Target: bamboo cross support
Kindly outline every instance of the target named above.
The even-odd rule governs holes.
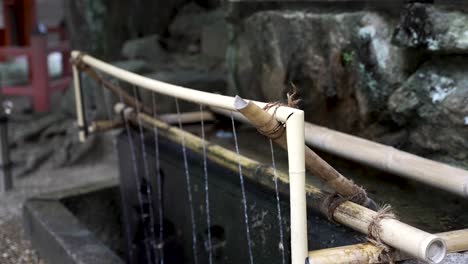
[[[382,250],[370,243],[362,243],[353,245],[339,247],[312,251],[309,252],[309,259],[314,259],[313,264],[341,264],[354,263],[358,264],[377,263],[382,263],[381,251]],[[440,238],[444,240],[447,246],[447,252],[451,253],[455,252],[468,251],[468,229],[463,230],[459,230],[441,233],[437,234]],[[395,261],[410,259],[411,257],[401,252],[397,251],[391,254],[391,258]]]
[[[305,163],[306,169],[314,175],[319,177],[329,185],[334,190],[339,194],[345,197],[355,197],[361,195],[362,204],[367,207],[372,207],[372,209],[376,209],[376,205],[372,200],[368,198],[364,190],[342,175],[324,160],[308,147],[305,147]],[[284,127],[270,114],[253,103],[247,101],[236,95],[235,104],[235,108],[255,127],[263,134],[270,138],[284,149],[287,149],[287,141]]]
[[[194,135],[155,119],[146,114],[133,111],[124,111],[125,106],[118,103],[114,109],[118,114],[127,113],[127,119],[138,125],[138,118],[146,128],[151,129],[157,127],[160,135],[178,144],[181,143],[182,133],[185,140],[186,147],[194,152],[203,153],[203,145],[206,145],[206,150],[207,158],[214,163],[234,171],[238,171],[238,163],[240,163],[245,177],[266,187],[274,190],[273,178],[277,177],[279,190],[283,193],[288,193],[290,177],[286,173],[279,171],[275,172],[273,168],[243,156],[239,156],[234,152],[217,145],[211,144]],[[431,263],[438,263],[445,257],[446,251],[446,245],[444,241],[436,236],[410,226],[394,219],[385,219],[381,221],[382,239],[385,243],[410,255],[419,259],[427,261]],[[334,213],[334,220],[340,223],[367,235],[369,225],[377,213],[364,207],[348,201],[337,207]],[[308,199],[308,204],[315,208],[316,210],[320,210],[320,206],[328,195],[314,186],[307,184],[305,189]],[[312,259],[310,263],[314,263]]]

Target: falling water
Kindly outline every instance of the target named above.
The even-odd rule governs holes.
[[[203,164],[204,174],[205,200],[206,214],[207,228],[208,242],[209,264],[212,264],[212,249],[211,228],[210,212],[209,201],[209,189],[208,180],[207,159],[206,150],[205,133],[203,115],[203,107],[204,106],[200,105],[201,121],[201,132],[203,144]]]
[[[144,135],[142,122],[140,117],[138,117],[139,136],[141,145],[143,160],[143,164],[146,178],[148,182],[146,185],[146,193],[148,201],[149,211],[150,228],[151,238],[151,244],[155,253],[157,253],[156,243],[155,227],[153,207],[152,202],[151,185],[150,177],[151,179],[149,168],[147,154],[146,146],[144,140]],[[135,85],[133,85],[133,96],[135,99],[138,98],[137,93],[137,89]],[[136,104],[136,113],[139,114],[140,112],[139,106],[140,105]]]
[[[194,263],[197,264],[198,262],[197,255],[197,248],[196,229],[194,212],[191,186],[189,168],[188,170],[187,152],[186,154],[185,137],[183,133],[182,134],[181,140],[182,146],[183,155],[185,174],[186,178],[187,190],[189,202],[191,218],[192,230],[192,239],[193,243],[192,243],[194,259]],[[177,110],[178,120],[179,130],[183,130],[182,124],[180,116],[180,110],[178,100],[179,99],[175,98],[176,110]]]
[[[232,128],[235,146],[237,155],[239,160],[238,161],[238,166],[240,182],[242,195],[242,200],[244,212],[244,216],[246,228],[246,234],[248,246],[248,249],[250,264],[253,264],[252,246],[250,245],[252,244],[250,236],[249,220],[248,218],[247,203],[245,191],[244,182],[242,171],[242,168],[240,160],[240,155],[237,137],[234,119],[232,111],[230,116],[231,118]]]
[[[137,167],[136,154],[131,134],[129,122],[124,113],[123,116],[126,132],[128,136],[129,140],[129,145],[130,149],[133,168],[134,172],[137,191],[137,196],[139,204],[140,209],[142,213],[144,212],[143,199],[141,193],[141,189],[140,180],[138,176],[138,171]],[[150,250],[145,240],[145,247],[147,258],[148,263],[151,263],[151,257]],[[145,224],[144,229],[145,237],[149,237],[148,236]],[[120,102],[123,103],[123,99],[121,94],[119,94]],[[142,214],[142,221],[144,224],[144,217]]]
[[[112,108],[107,100],[107,97],[106,97],[104,92],[102,93],[103,99],[104,107],[106,110],[108,120],[112,120]],[[129,258],[132,259],[134,258],[132,246],[132,240],[131,242],[130,232],[128,228],[124,228],[126,232],[127,241],[127,246],[129,250]],[[124,215],[129,215],[127,211],[126,212],[127,208],[126,206],[121,206],[124,211]],[[116,153],[118,152],[116,143],[115,141],[113,145],[114,151]],[[122,204],[126,204],[126,202],[124,198],[124,195],[121,195],[122,200]],[[102,84],[101,85],[101,90],[105,91]]]
[[[163,245],[164,241],[164,221],[163,217],[162,184],[162,177],[160,169],[159,145],[158,130],[157,126],[153,126],[155,155],[155,164],[157,176],[157,189],[158,193],[159,225],[159,247],[160,251],[159,258],[159,263],[164,264],[164,249]],[[157,115],[156,106],[156,100],[155,93],[152,93],[152,106],[153,116],[155,119]]]
[[[274,152],[274,148],[273,143],[271,139],[269,139],[271,153],[273,170],[274,170],[274,175],[275,191],[277,206],[277,214],[279,226],[280,242],[280,246],[279,246],[281,253],[282,259],[282,263],[285,264],[284,240],[283,227],[282,222],[282,217],[280,201],[279,193],[278,188],[278,184],[277,173],[275,157]]]

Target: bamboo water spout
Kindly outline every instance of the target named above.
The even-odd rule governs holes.
[[[234,152],[217,145],[210,144],[209,142],[204,142],[201,138],[160,121],[144,113],[129,110],[124,112],[125,106],[118,103],[114,109],[118,114],[126,113],[128,119],[136,125],[139,119],[146,128],[151,129],[156,126],[160,134],[170,140],[179,144],[181,141],[181,135],[183,134],[187,148],[198,153],[202,153],[204,143],[206,146],[206,153],[209,160],[219,165],[234,171],[238,171],[238,162],[240,162],[245,177],[266,187],[274,190],[273,180],[275,176],[273,168],[243,156],[239,156]],[[438,263],[445,257],[446,249],[445,242],[438,237],[410,226],[394,219],[385,219],[381,221],[382,236],[382,240],[386,243],[416,258],[427,261],[431,263]],[[360,205],[347,201],[337,207],[333,216],[335,221],[365,234],[367,233],[369,225],[377,213]],[[320,211],[320,205],[328,195],[319,189],[309,184],[305,188],[306,190],[309,205]],[[281,171],[277,171],[278,184],[279,190],[283,193],[287,193],[289,188],[289,175]]]
[[[335,264],[360,263],[364,264],[371,263],[382,263],[381,250],[370,243],[363,243],[352,245],[339,247],[312,251],[309,252],[309,259],[314,259],[313,264]],[[454,252],[459,252],[468,250],[468,229],[459,230],[441,233],[437,234],[440,238],[444,240],[447,246],[447,252],[453,253]],[[397,251],[391,254],[392,259],[396,261],[410,259],[411,257],[401,252]]]
[[[342,175],[324,160],[308,147],[305,147],[305,162],[307,170],[315,176],[319,177],[329,185],[334,190],[339,194],[345,197],[351,197],[361,195],[363,198],[362,204],[373,209],[377,209],[376,205],[372,200],[368,198],[364,190]],[[287,149],[287,143],[285,131],[283,126],[267,112],[251,102],[246,101],[240,97],[236,95],[235,104],[235,108],[255,127],[263,134],[270,138],[284,149]]]

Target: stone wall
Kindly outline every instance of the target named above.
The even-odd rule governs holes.
[[[306,119],[312,122],[342,131],[362,136],[433,158],[447,160],[467,166],[468,147],[468,67],[464,64],[468,63],[468,12],[456,5],[433,3],[405,3],[401,1],[390,3],[354,2],[338,2],[322,3],[234,3],[229,6],[230,40],[227,57],[230,93],[264,101],[277,101],[285,98],[292,85],[297,87]]]

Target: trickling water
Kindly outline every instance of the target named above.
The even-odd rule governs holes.
[[[150,228],[151,240],[150,242],[156,255],[157,254],[156,241],[154,216],[153,205],[152,201],[153,197],[151,191],[150,176],[146,146],[144,140],[144,135],[142,122],[140,117],[138,115],[138,122],[140,142],[142,151],[143,161],[143,165],[145,173],[146,178],[148,182],[146,185],[146,193],[148,201],[149,211]],[[135,85],[133,85],[133,96],[135,99],[138,98],[137,93],[137,89]],[[140,112],[139,106],[140,105],[136,104],[136,113],[139,114]]]
[[[188,163],[185,142],[185,138],[183,132],[182,134],[181,141],[182,145],[183,157],[185,173],[186,178],[187,190],[189,202],[191,218],[192,230],[192,243],[194,259],[194,263],[197,264],[198,262],[197,255],[198,257],[197,251],[197,247],[196,228],[194,212],[191,186],[190,175],[188,167]],[[180,114],[180,110],[178,100],[179,99],[175,98],[176,110],[177,110],[178,120],[179,130],[183,130]]]
[[[247,203],[245,191],[244,181],[242,171],[242,167],[240,161],[240,155],[239,148],[236,131],[233,114],[232,111],[230,115],[231,118],[232,128],[235,146],[236,152],[239,160],[238,161],[238,166],[240,182],[241,187],[242,199],[243,206],[244,212],[244,216],[246,228],[246,233],[248,248],[249,258],[250,264],[253,264],[252,245],[250,234],[249,221],[248,216]]]
[[[201,132],[203,144],[203,162],[204,176],[205,198],[206,216],[207,226],[208,244],[209,264],[212,264],[212,249],[211,228],[210,212],[209,199],[209,189],[208,180],[207,159],[206,151],[205,132],[204,126],[203,111],[203,107],[204,106],[200,105],[201,121]]]
[[[126,241],[128,249],[129,249],[129,257],[130,259],[134,259],[134,257],[132,247],[132,243],[130,234],[130,230],[128,228],[124,228],[124,229],[126,233],[127,241]],[[106,110],[108,120],[112,120],[112,108],[107,100],[108,100],[107,96],[105,96],[105,92],[102,92],[103,98],[104,107]],[[129,215],[126,206],[122,206],[122,210],[124,210],[124,215]],[[116,142],[114,140],[113,149],[114,147],[114,152],[117,153],[118,151]],[[127,202],[124,197],[126,196],[122,195],[121,194],[122,203],[123,205],[128,203]],[[105,90],[102,84],[101,85],[101,90],[106,91]]]
[[[278,188],[278,184],[277,173],[275,157],[274,152],[274,148],[273,143],[271,139],[269,139],[271,153],[272,161],[272,165],[274,172],[274,177],[275,191],[277,206],[277,214],[279,226],[280,240],[280,246],[279,246],[281,253],[282,259],[282,263],[285,264],[286,262],[285,258],[284,245],[284,238],[282,221],[282,217],[280,201],[279,193]]]
[[[132,165],[135,177],[136,186],[137,190],[137,196],[139,204],[140,209],[142,214],[142,218],[143,230],[146,238],[149,237],[147,231],[146,225],[144,225],[145,219],[143,214],[144,210],[143,200],[141,190],[140,180],[138,176],[138,172],[137,165],[135,148],[133,142],[131,135],[130,127],[129,122],[127,118],[124,113],[123,117],[125,125],[126,132],[128,136],[129,140],[130,153],[132,161]],[[144,241],[145,249],[148,263],[151,264],[151,255],[150,250],[146,241]],[[121,103],[123,103],[123,99],[121,94],[119,94],[119,98]]]
[[[159,227],[159,247],[160,251],[159,258],[159,263],[164,264],[164,249],[163,245],[164,241],[164,223],[163,212],[162,189],[162,177],[160,169],[159,145],[158,130],[156,126],[153,126],[155,155],[155,164],[157,176],[157,189],[158,193]],[[156,106],[156,102],[155,93],[152,93],[152,106],[153,116],[155,119],[157,115]]]

